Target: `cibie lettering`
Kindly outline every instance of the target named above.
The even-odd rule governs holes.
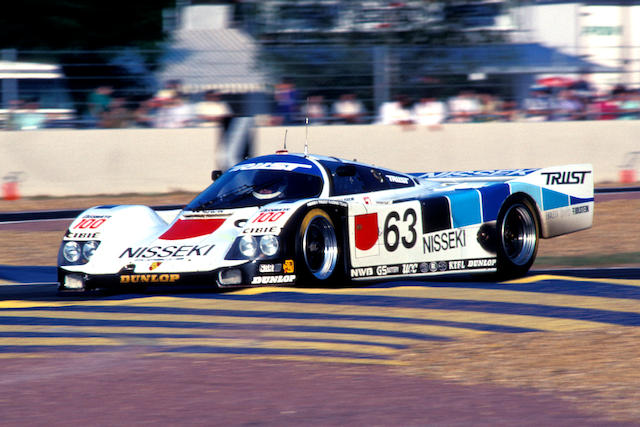
[[[135,275],[120,275],[120,283],[124,284],[133,283],[172,283],[177,281],[181,278],[179,274],[139,274]]]
[[[454,230],[430,235],[423,237],[423,252],[428,253],[437,252],[464,247],[466,246],[466,234],[465,230]]]
[[[584,184],[585,176],[591,173],[591,171],[566,171],[564,172],[541,172],[542,175],[546,176],[546,185],[556,185],[579,184]]]

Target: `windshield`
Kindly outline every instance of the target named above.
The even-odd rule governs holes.
[[[310,198],[319,196],[322,190],[322,180],[319,176],[289,171],[256,169],[252,170],[238,170],[229,171],[224,174],[184,208],[193,211],[202,210],[236,208],[252,206],[261,206],[276,201]]]

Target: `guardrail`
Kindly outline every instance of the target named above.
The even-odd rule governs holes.
[[[41,211],[19,212],[12,212],[0,213],[0,223],[24,222],[37,221],[66,220],[72,220],[86,209],[75,209],[73,210],[59,210]],[[167,211],[171,210],[182,209],[185,205],[163,205],[159,206],[150,206],[153,210],[160,211]]]

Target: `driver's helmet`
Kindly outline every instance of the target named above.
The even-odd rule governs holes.
[[[282,181],[274,181],[276,182],[269,183],[256,189],[252,193],[255,198],[262,200],[274,199],[282,195],[285,188],[286,183]]]

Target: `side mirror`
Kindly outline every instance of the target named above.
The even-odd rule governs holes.
[[[354,165],[349,164],[347,165],[342,165],[338,167],[337,166],[336,172],[337,176],[344,177],[348,177],[355,176],[356,172],[356,169]]]
[[[211,180],[214,181],[215,181],[222,175],[222,171],[220,170],[213,170],[211,173]]]

